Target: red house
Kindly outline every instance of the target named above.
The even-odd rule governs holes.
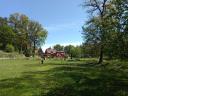
[[[64,51],[59,51],[49,48],[48,47],[45,51],[45,57],[50,58],[58,57],[63,58],[67,57],[66,56]]]

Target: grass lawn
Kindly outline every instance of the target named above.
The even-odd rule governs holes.
[[[127,61],[122,62],[122,61],[107,61],[102,65],[104,66],[95,64],[95,59],[68,60],[67,61],[57,60],[46,60],[44,64],[40,64],[40,60],[31,60],[20,59],[16,60],[0,60],[0,96],[127,96],[128,92],[128,66]]]

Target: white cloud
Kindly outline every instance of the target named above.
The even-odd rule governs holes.
[[[42,46],[42,50],[45,51],[47,48],[52,47],[57,44],[59,44],[63,46],[70,45],[72,45],[77,46],[82,44],[82,42],[71,42],[67,43],[56,43],[46,44]]]

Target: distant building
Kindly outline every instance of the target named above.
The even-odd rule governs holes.
[[[45,57],[51,58],[49,57],[53,58],[54,57],[58,57],[65,58],[67,56],[64,51],[58,51],[51,48],[47,48],[45,51]]]
[[[55,56],[58,57],[65,57],[65,52],[63,51],[56,51]]]

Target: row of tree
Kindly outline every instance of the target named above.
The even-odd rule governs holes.
[[[128,0],[86,0],[83,6],[86,8],[90,18],[89,19],[85,24],[83,27],[84,44],[81,46],[84,46],[84,49],[87,49],[91,51],[92,49],[96,51],[92,53],[99,56],[99,63],[102,63],[103,61],[104,56],[108,57],[112,59],[113,58],[128,59]]]
[[[53,49],[57,51],[64,51],[72,60],[72,57],[77,58],[94,58],[98,57],[99,54],[97,53],[99,53],[98,50],[93,50],[95,49],[94,46],[90,45],[83,44],[81,45],[76,46],[72,45],[68,45],[64,46],[59,44],[57,44],[53,46]]]
[[[12,14],[8,17],[0,17],[0,50],[4,50],[8,52],[17,51],[20,53],[22,53],[26,56],[35,56],[35,54],[36,50],[44,44],[48,33],[47,30],[45,30],[39,22],[32,20],[29,19],[29,17],[23,14],[17,13],[13,13],[15,14]]]

